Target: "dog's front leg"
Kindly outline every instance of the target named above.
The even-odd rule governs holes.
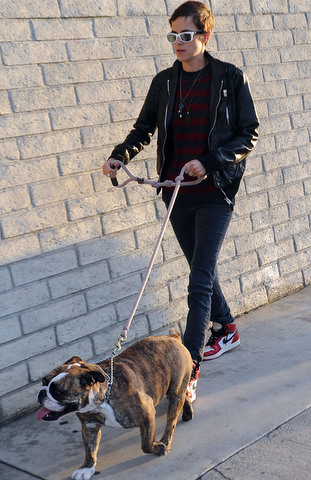
[[[146,415],[143,422],[140,426],[141,437],[142,441],[142,449],[144,453],[152,453],[158,455],[165,455],[168,453],[165,444],[161,442],[156,442],[156,428],[155,411],[154,407],[150,405],[148,409],[145,413]]]
[[[92,423],[88,425],[82,416],[78,415],[80,420],[82,424],[82,435],[85,451],[85,461],[80,468],[74,471],[71,478],[75,480],[89,480],[95,472],[95,468],[97,461],[97,454],[100,442],[101,436],[101,425],[94,423],[93,425]]]

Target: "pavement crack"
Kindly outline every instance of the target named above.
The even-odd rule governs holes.
[[[39,476],[29,471],[18,467],[2,460],[0,460],[0,466],[1,464],[3,465],[14,470],[24,473],[34,478],[35,479],[42,480],[46,480],[46,478]]]

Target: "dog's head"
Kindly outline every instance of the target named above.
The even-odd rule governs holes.
[[[53,421],[68,413],[76,411],[90,411],[95,408],[97,403],[102,403],[107,389],[107,377],[100,366],[86,363],[78,357],[73,357],[62,365],[53,370],[42,379],[42,386],[38,396],[38,401],[42,407],[37,411],[36,416],[39,420]]]

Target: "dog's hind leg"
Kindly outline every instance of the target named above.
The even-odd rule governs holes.
[[[178,417],[183,407],[185,394],[177,396],[175,395],[169,395],[168,400],[169,402],[167,414],[167,420],[165,430],[160,441],[166,445],[167,452],[169,452],[171,445],[176,426],[177,425]]]
[[[185,400],[183,407],[182,421],[189,421],[193,419],[194,417],[194,412],[192,404],[189,399],[188,396],[187,394]]]

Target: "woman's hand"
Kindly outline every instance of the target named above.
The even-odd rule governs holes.
[[[117,159],[109,158],[102,166],[102,170],[103,174],[109,177],[114,178],[116,177],[118,171],[119,163],[115,160]]]
[[[198,160],[196,159],[194,159],[187,163],[186,162],[186,166],[185,173],[186,173],[190,176],[198,177],[198,178],[203,176],[207,173],[205,168],[202,163]]]

